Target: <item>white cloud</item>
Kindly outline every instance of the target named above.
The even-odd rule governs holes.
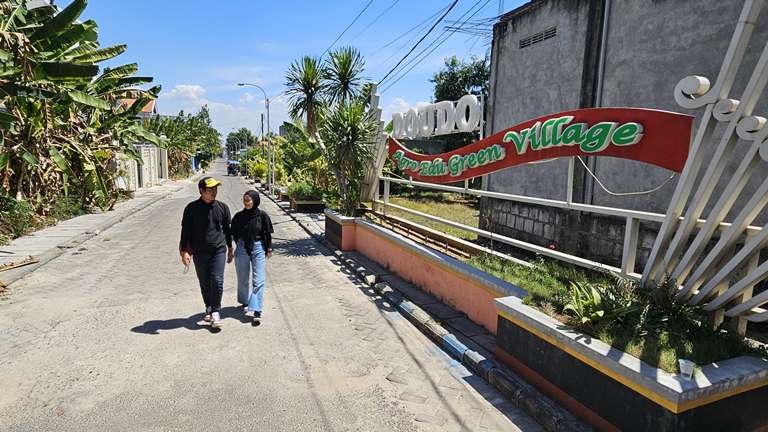
[[[161,98],[162,97],[173,99],[177,99],[196,100],[200,99],[207,92],[203,87],[199,85],[189,84],[182,84],[180,85],[176,85],[171,91],[161,94]]]
[[[246,127],[258,134],[261,132],[261,114],[265,113],[263,101],[249,93],[241,97],[241,102],[245,100],[258,102],[262,103],[241,104],[236,105],[202,97],[207,91],[200,85],[177,85],[174,89],[161,95],[158,104],[158,109],[162,114],[175,115],[181,110],[189,114],[195,114],[202,106],[207,105],[214,127],[223,135],[241,127]],[[283,97],[278,97],[270,101],[270,130],[277,133],[279,126],[285,121],[290,121],[287,104]],[[264,130],[267,131],[266,116]]]
[[[407,112],[410,108],[417,108],[417,109],[430,104],[430,102],[422,101],[417,102],[414,104],[412,104],[407,101],[403,99],[398,97],[393,99],[389,104],[382,108],[382,119],[386,122],[390,121],[393,113],[403,113]]]
[[[252,101],[256,98],[251,93],[245,92],[240,98],[240,102],[243,103],[247,103]]]

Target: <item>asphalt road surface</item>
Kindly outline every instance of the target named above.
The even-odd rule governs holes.
[[[197,324],[204,309],[193,269],[184,275],[177,251],[181,214],[185,205],[199,196],[192,182],[189,187],[114,226],[12,285],[0,301],[0,431],[229,431],[252,430],[285,431],[492,431],[541,430],[539,426],[483,381],[448,356],[395,311],[338,268],[332,255],[265,198],[261,207],[271,214],[275,228],[275,255],[267,262],[267,285],[262,326],[254,328],[236,307],[234,264],[226,266],[223,308],[224,326],[220,332]],[[214,174],[224,181],[218,196],[234,213],[242,208],[241,195],[248,188],[241,178],[226,176],[223,162],[215,165]]]

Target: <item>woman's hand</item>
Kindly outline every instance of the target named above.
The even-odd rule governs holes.
[[[190,264],[191,255],[189,252],[185,251],[182,251],[180,252],[182,264],[186,267],[188,267]]]
[[[266,256],[267,258],[271,258],[272,256],[272,251],[271,249],[266,252]]]
[[[230,247],[228,248],[227,259],[227,263],[231,263],[233,261],[234,257],[234,249]]]

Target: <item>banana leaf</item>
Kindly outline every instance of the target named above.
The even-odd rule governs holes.
[[[75,21],[83,12],[87,4],[87,0],[74,0],[74,1],[48,21],[46,21],[44,25],[30,36],[30,41],[34,43],[46,39],[56,36],[59,33],[65,30],[68,26],[72,25]]]
[[[108,110],[112,107],[108,102],[102,99],[88,94],[80,91],[72,90],[67,92],[67,95],[74,101],[87,106],[104,110]]]
[[[45,62],[39,64],[33,71],[33,76],[42,79],[47,79],[53,81],[67,81],[80,80],[84,78],[89,79],[96,75],[99,69],[97,65],[84,65],[72,63],[54,62]]]
[[[72,61],[76,62],[95,63],[114,58],[126,51],[127,45],[123,44],[97,50],[81,54],[71,58]]]

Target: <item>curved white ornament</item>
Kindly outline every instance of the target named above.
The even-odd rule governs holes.
[[[455,112],[455,122],[457,127],[460,132],[472,132],[478,127],[480,120],[480,111],[477,97],[473,95],[465,95],[459,99],[456,105]],[[469,117],[466,116],[467,109],[469,112]]]
[[[719,121],[724,122],[731,121],[734,117],[738,108],[740,101],[733,99],[724,99],[719,101],[714,105],[713,112],[713,116]]]
[[[709,80],[705,77],[692,75],[684,78],[675,86],[674,92],[674,96],[677,103],[684,108],[691,109],[699,108],[709,103],[713,103],[718,96],[713,92],[709,92],[711,86]]]
[[[749,116],[741,119],[737,125],[736,131],[738,136],[742,139],[750,141],[754,141],[758,140],[760,135],[764,135],[768,130],[768,129],[763,130],[766,123],[766,118],[759,116]]]

